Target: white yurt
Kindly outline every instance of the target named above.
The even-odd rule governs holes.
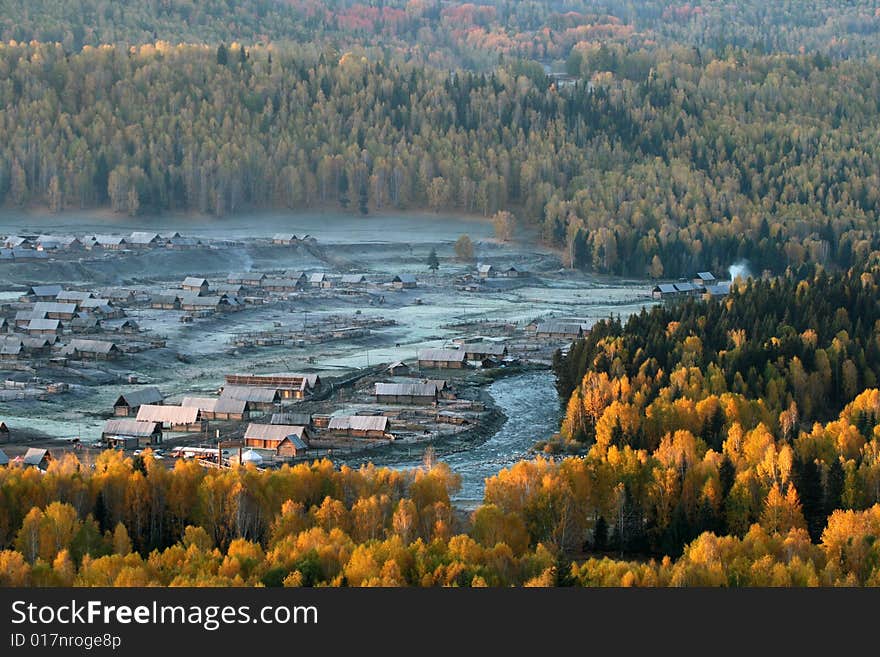
[[[241,464],[243,465],[252,464],[256,466],[260,466],[263,462],[263,458],[260,454],[253,450],[248,450],[242,454],[241,459]]]

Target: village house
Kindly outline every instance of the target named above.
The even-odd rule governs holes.
[[[145,232],[133,232],[129,238],[128,243],[136,247],[147,247],[162,246],[162,239],[157,233]]]
[[[102,442],[109,448],[133,449],[162,444],[162,431],[160,422],[150,421],[139,421],[135,419],[111,419],[106,421],[101,437]]]
[[[56,336],[52,335],[50,336],[41,336],[25,337],[21,338],[21,347],[23,352],[30,356],[37,356],[48,355],[51,351],[51,347],[55,344]]]
[[[136,416],[141,406],[146,404],[151,405],[162,405],[164,402],[164,398],[161,392],[156,387],[150,386],[141,388],[121,394],[114,403],[114,415],[117,417],[127,417]]]
[[[180,302],[180,309],[188,311],[227,311],[241,308],[240,302],[234,297],[230,297],[225,295],[217,296],[206,296],[184,295]]]
[[[29,335],[34,336],[57,335],[61,335],[62,331],[59,319],[42,319],[34,318],[36,319],[31,319],[26,328]]]
[[[308,277],[303,270],[288,270],[284,272],[283,278],[290,279],[296,281],[301,285],[299,286],[304,286],[308,281]]]
[[[226,383],[235,386],[251,386],[277,390],[281,399],[302,399],[320,389],[322,385],[320,377],[316,374],[281,373],[264,375],[248,374],[229,374],[225,376]]]
[[[111,360],[120,357],[123,352],[115,343],[104,341],[81,339],[73,339],[69,344],[62,349],[61,354],[77,360],[93,359],[98,360]]]
[[[515,266],[511,266],[501,271],[500,270],[499,275],[507,278],[517,278],[522,277],[527,275],[527,272],[518,270]]]
[[[78,306],[85,300],[93,298],[93,294],[91,292],[72,290],[61,290],[55,298],[55,302],[66,303],[72,303]]]
[[[181,406],[194,406],[199,408],[203,418],[211,420],[234,421],[242,421],[248,419],[250,414],[249,402],[245,400],[235,399],[227,397],[214,398],[198,397],[184,397]]]
[[[698,272],[696,276],[693,280],[693,284],[698,287],[707,287],[715,285],[718,282],[714,275],[710,272]]]
[[[273,413],[270,420],[270,424],[279,424],[300,426],[304,426],[310,429],[313,425],[312,415],[308,413],[294,412],[281,412],[279,413]]]
[[[181,295],[174,293],[162,293],[153,295],[150,300],[150,305],[152,309],[175,310],[181,310]]]
[[[36,314],[32,311],[17,311],[13,319],[13,324],[15,328],[26,329],[32,319],[45,319],[45,313]]]
[[[5,238],[2,244],[5,248],[9,249],[13,249],[25,246],[29,243],[25,237],[17,236],[9,236]]]
[[[246,287],[257,288],[261,287],[263,281],[267,278],[266,274],[257,272],[246,272],[242,273],[231,274],[227,278],[227,283],[232,284],[238,284]]]
[[[489,278],[494,278],[496,275],[496,269],[492,265],[488,264],[483,264],[478,267],[478,273],[479,277],[484,279]]]
[[[331,288],[332,284],[329,278],[322,271],[317,273],[313,273],[309,278],[309,283],[311,287],[326,289]]]
[[[425,349],[418,352],[418,363],[420,368],[431,369],[460,369],[465,367],[465,351],[458,349]]]
[[[308,449],[307,445],[309,437],[307,428],[303,426],[283,425],[266,425],[253,423],[248,426],[244,435],[245,446],[254,449],[272,450],[276,456],[287,458],[295,457]]]
[[[292,245],[297,242],[297,237],[293,234],[288,234],[280,233],[274,235],[272,240],[273,244],[280,245]]]
[[[68,320],[72,320],[76,315],[77,307],[77,303],[40,302],[36,302],[32,310],[33,314],[37,317],[43,317],[47,319]]]
[[[53,251],[73,249],[82,246],[76,237],[68,235],[60,235],[56,236],[48,235],[39,235],[34,242],[35,248],[39,251]]]
[[[436,385],[424,383],[375,383],[375,395],[378,403],[406,404],[421,404],[428,405],[435,404],[439,398]]]
[[[397,289],[411,289],[417,287],[417,280],[414,274],[398,274],[392,280],[392,286]]]
[[[182,282],[181,287],[185,292],[189,292],[201,296],[207,295],[209,291],[209,282],[204,278],[188,276]]]
[[[25,294],[20,300],[24,302],[46,302],[55,300],[58,294],[63,290],[62,285],[41,285],[29,287]]]
[[[302,286],[299,281],[293,279],[283,278],[264,278],[261,283],[261,289],[271,292],[293,292]]]
[[[224,386],[220,395],[220,399],[234,399],[248,402],[248,406],[251,413],[257,412],[266,413],[274,412],[279,405],[280,407],[281,398],[279,390],[272,388],[265,388],[252,386],[230,385]]]
[[[346,274],[341,277],[341,284],[348,287],[352,287],[364,285],[367,281],[365,275],[361,274]]]
[[[157,422],[161,424],[163,429],[178,432],[198,433],[207,431],[208,423],[201,415],[201,411],[196,407],[188,407],[165,405],[144,405],[140,406],[137,416],[137,420],[143,422]]]
[[[465,343],[461,346],[460,350],[464,351],[466,360],[471,361],[483,361],[488,359],[497,360],[503,359],[507,354],[507,348],[503,343],[497,342],[475,342],[473,343]]]
[[[328,425],[329,431],[335,435],[345,437],[374,439],[393,438],[388,432],[389,418],[383,415],[368,416],[362,415],[340,416],[331,418]]]
[[[564,339],[573,340],[582,338],[584,334],[583,326],[579,323],[555,321],[547,321],[538,325],[536,329],[536,336],[541,338]]]
[[[95,244],[100,247],[109,250],[122,250],[126,248],[127,242],[124,237],[111,235],[95,235]]]
[[[53,459],[52,455],[47,449],[35,448],[29,448],[25,454],[22,463],[23,467],[33,467],[43,471],[47,470]]]
[[[73,334],[88,334],[98,332],[101,328],[100,320],[94,317],[88,316],[81,316],[73,319],[68,325],[68,327]]]
[[[130,289],[115,287],[111,287],[109,288],[101,288],[98,292],[99,296],[109,299],[111,302],[116,303],[127,304],[135,302],[137,296],[134,290]]]
[[[401,361],[396,361],[398,362],[393,363],[386,368],[386,372],[394,376],[404,376],[410,374],[412,370],[407,364]]]
[[[198,247],[202,245],[202,241],[197,238],[177,235],[176,237],[168,238],[165,245],[168,249],[182,249]]]

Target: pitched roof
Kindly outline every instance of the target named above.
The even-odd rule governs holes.
[[[329,429],[342,430],[379,431],[386,431],[389,419],[385,416],[381,415],[371,416],[356,415],[352,416],[340,416],[331,418],[328,427]]]
[[[105,422],[103,434],[111,434],[138,437],[150,437],[159,427],[159,423],[154,421],[141,421],[134,419],[110,419]]]
[[[301,440],[304,436],[306,431],[306,426],[290,425],[269,425],[250,423],[244,435],[245,439],[261,440],[280,443],[287,438],[291,439],[296,438]],[[306,447],[303,444],[301,448]]]
[[[411,283],[417,283],[416,276],[412,274],[400,274],[395,276],[392,282]]]
[[[461,351],[468,353],[476,353],[500,356],[504,355],[506,351],[506,347],[503,343],[495,342],[476,342],[472,343],[466,343],[461,346]]]
[[[9,457],[6,454],[1,448],[0,451],[0,465],[8,465],[9,461]]]
[[[126,239],[124,237],[112,235],[96,235],[95,238],[96,242],[102,246],[107,245],[121,245],[127,243]]]
[[[29,448],[26,453],[23,460],[24,464],[38,466],[46,456],[51,457],[47,449],[33,448]]]
[[[291,278],[269,278],[267,277],[262,279],[260,283],[261,287],[287,287],[294,288],[299,285],[299,281]]]
[[[136,232],[138,231],[132,233],[128,241],[135,244],[148,244],[158,240],[160,236],[156,233],[144,232]]]
[[[494,270],[494,267],[490,264],[483,264],[478,267],[478,271],[481,273],[487,273]]]
[[[341,276],[341,282],[349,284],[356,283],[362,283],[366,281],[366,277],[362,274],[349,274]]]
[[[187,276],[182,283],[182,287],[200,287],[209,283],[205,278],[201,278],[197,277]]]
[[[77,301],[82,301],[93,297],[92,293],[84,291],[70,290],[61,290],[56,296],[56,301],[62,302]]]
[[[86,298],[81,301],[80,306],[83,308],[95,308],[103,306],[110,306],[112,305],[109,299],[103,298]]]
[[[273,236],[273,240],[280,240],[291,241],[296,240],[296,236],[294,234],[278,233]]]
[[[55,298],[63,289],[61,285],[56,285],[41,285],[33,286],[27,291],[27,296],[50,297]]]
[[[186,396],[181,402],[181,406],[188,407],[195,407],[205,411],[213,412],[218,401],[218,398]]]
[[[716,280],[714,275],[710,272],[698,272],[697,277],[704,281],[711,281]]]
[[[114,350],[119,350],[115,343],[103,341],[80,339],[73,339],[64,350],[64,353],[69,353],[75,351],[89,353],[108,354]]]
[[[269,424],[286,425],[309,426],[312,422],[312,418],[311,414],[305,413],[284,412],[282,413],[273,413]]]
[[[192,407],[156,405],[142,405],[138,412],[137,421],[150,421],[171,424],[191,424],[196,423],[199,419],[200,413],[200,409],[196,407]]]
[[[43,302],[38,302],[34,304],[33,311],[35,313],[51,313],[74,314],[77,309],[77,305],[73,303]]]
[[[458,362],[465,360],[465,351],[458,349],[426,349],[418,351],[418,361],[435,361]]]
[[[227,385],[222,390],[221,397],[243,400],[256,403],[271,403],[278,400],[278,390],[274,388],[264,388],[252,386],[245,386]]]
[[[578,323],[554,321],[549,321],[538,325],[537,329],[537,333],[565,334],[570,334],[574,335],[579,334],[583,331],[583,327]]]
[[[60,324],[59,320],[54,319],[33,318],[29,322],[26,328],[30,331],[45,330],[57,331]]]
[[[55,343],[56,337],[55,335],[47,337],[43,336],[35,337],[22,337],[21,342],[22,348],[27,350],[42,349],[50,345]]]
[[[658,291],[662,294],[674,294],[679,291],[674,284],[660,284],[655,286],[654,290]]]
[[[375,394],[378,396],[405,396],[428,397],[436,396],[437,392],[437,388],[434,384],[428,383],[375,383]]]
[[[164,397],[157,387],[150,386],[141,388],[121,394],[117,399],[114,406],[121,406],[126,405],[129,407],[135,407],[147,404],[153,404],[163,401]]]
[[[317,283],[322,282],[326,279],[326,274],[322,272],[312,273],[308,280],[312,283]]]
[[[688,282],[682,282],[674,284],[675,289],[682,293],[686,293],[695,291],[699,288],[692,283]]]

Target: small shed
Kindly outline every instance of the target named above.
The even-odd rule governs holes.
[[[157,387],[150,386],[124,393],[119,396],[114,404],[114,415],[117,417],[127,417],[136,416],[141,406],[146,404],[153,405],[162,405],[164,402],[164,397]]]

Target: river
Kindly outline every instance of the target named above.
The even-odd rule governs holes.
[[[507,418],[503,426],[484,443],[467,450],[444,454],[442,444],[435,447],[436,459],[448,464],[452,470],[462,477],[461,488],[452,498],[457,507],[472,509],[482,503],[485,484],[485,479],[523,459],[532,458],[528,450],[539,440],[545,439],[558,430],[561,415],[559,400],[555,387],[555,381],[551,372],[542,371],[523,374],[500,379],[490,385],[488,391]],[[414,461],[395,464],[391,467],[403,469],[419,467],[423,461]]]

